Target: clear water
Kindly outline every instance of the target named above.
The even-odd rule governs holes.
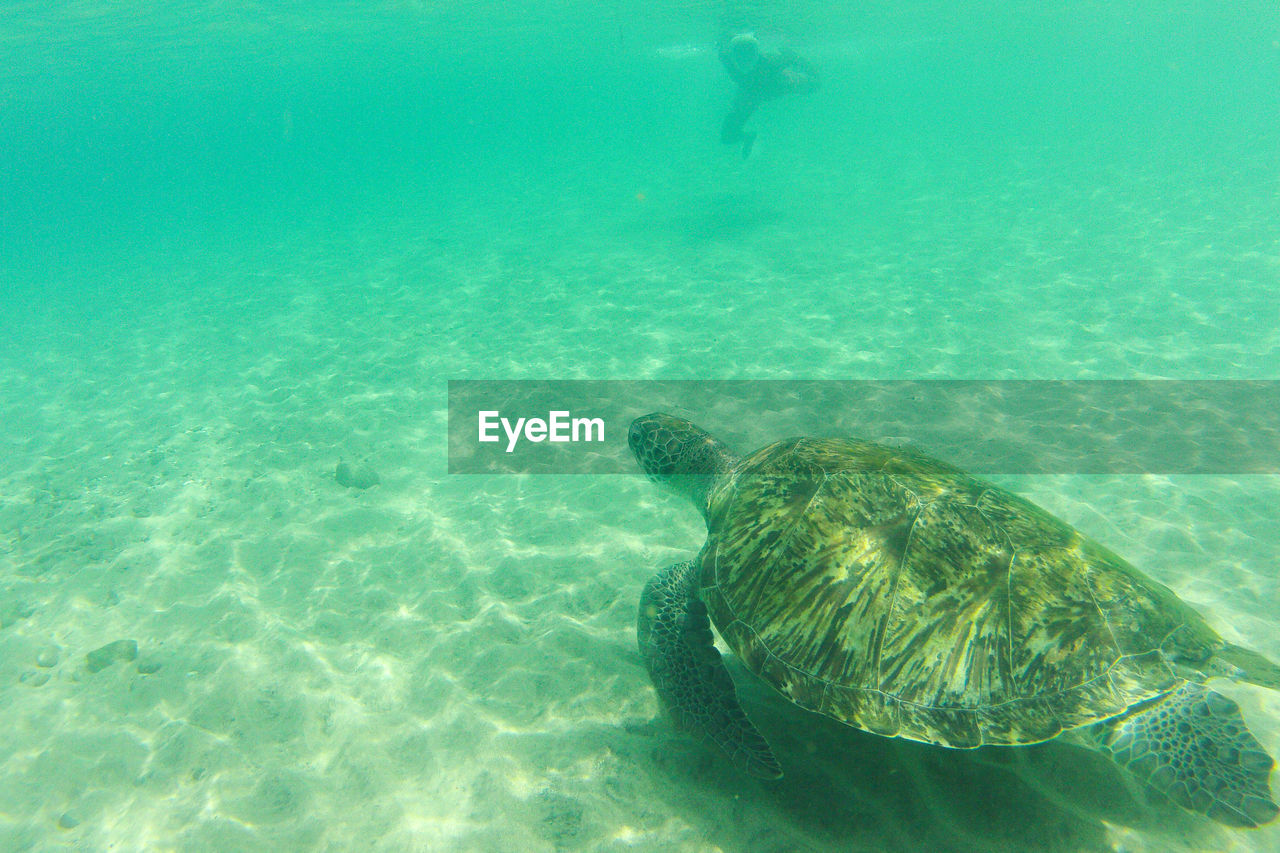
[[[645,579],[701,544],[701,520],[640,478],[451,477],[445,473],[445,381],[460,378],[1275,378],[1280,332],[1280,8],[1270,2],[887,4],[276,2],[114,4],[95,2],[7,2],[0,13],[0,721],[0,849],[358,850],[1280,850],[1277,828],[1230,833],[1137,796],[1101,761],[1065,746],[957,754],[867,736],[804,716],[738,670],[744,700],[773,740],[788,776],[768,785],[746,779],[664,721],[634,648],[634,606]],[[1280,477],[1054,477],[1004,480],[1126,556],[1206,613],[1225,636],[1280,658]],[[746,161],[716,139],[732,90],[713,52],[723,27],[746,26],[809,57],[824,77],[819,93],[765,105],[752,120],[760,139]],[[1271,752],[1280,751],[1280,696],[1250,687],[1227,687]],[[340,458],[373,466],[382,483],[359,492],[333,482]],[[137,656],[93,671],[86,654],[120,639],[137,642]],[[707,425],[752,435],[752,411],[708,411]]]

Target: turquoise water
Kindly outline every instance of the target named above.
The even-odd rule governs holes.
[[[765,850],[1280,850],[1277,829],[1229,832],[1144,800],[1094,756],[1061,746],[959,754],[870,737],[804,716],[736,669],[745,704],[773,741],[788,775],[779,784],[750,781],[664,720],[635,650],[635,602],[648,576],[695,551],[705,535],[696,513],[638,477],[450,477],[446,472],[447,379],[1275,378],[1280,329],[1280,15],[1275,3],[1018,4],[382,3],[155,3],[138,8],[100,2],[6,4],[0,22],[0,729],[0,849]],[[1279,659],[1280,477],[1155,476],[1013,476],[1002,480],[1118,551],[1198,608],[1224,636]],[[750,122],[760,135],[750,159],[718,143],[719,123],[734,93],[713,49],[722,27],[745,26],[810,58],[823,78],[816,94],[765,104]],[[1226,684],[1263,744],[1280,751],[1280,696]],[[706,405],[705,425],[763,444],[774,439],[749,410]],[[339,459],[373,467],[381,484],[354,491],[333,480]],[[137,643],[136,658],[91,668],[87,654],[120,639]]]

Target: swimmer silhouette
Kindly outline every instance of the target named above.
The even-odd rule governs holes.
[[[819,87],[817,74],[809,63],[790,50],[763,51],[754,35],[749,33],[742,33],[722,38],[719,44],[719,56],[730,76],[737,86],[737,91],[730,111],[722,124],[721,141],[725,144],[741,144],[743,158],[749,157],[756,136],[756,132],[743,130],[745,123],[761,103],[788,95],[811,93]]]

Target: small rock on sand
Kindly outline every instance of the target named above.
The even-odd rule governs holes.
[[[132,661],[136,659],[138,654],[137,641],[130,639],[122,639],[107,644],[88,653],[86,657],[87,667],[90,673],[95,673],[109,666],[118,661]]]
[[[372,469],[363,465],[355,465],[341,460],[336,466],[335,479],[340,486],[364,490],[380,483],[380,476]]]

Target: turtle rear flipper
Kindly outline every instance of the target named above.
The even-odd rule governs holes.
[[[1275,762],[1248,730],[1235,702],[1198,684],[1190,683],[1131,715],[1097,726],[1098,747],[1144,782],[1163,793],[1180,806],[1206,815],[1217,822],[1238,827],[1256,827],[1274,820],[1279,810],[1272,797],[1268,780]]]
[[[1280,667],[1262,655],[1247,648],[1228,643],[1214,654],[1215,659],[1234,668],[1228,675],[1254,684],[1272,689],[1280,689]]]
[[[646,583],[640,602],[637,631],[641,654],[660,698],[679,727],[718,745],[738,768],[760,778],[780,778],[783,773],[767,742],[742,710],[730,676],[713,641],[705,605],[693,595],[694,563],[684,562],[670,567]]]

